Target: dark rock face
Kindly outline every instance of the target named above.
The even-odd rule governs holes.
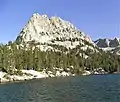
[[[112,47],[116,47],[120,45],[119,39],[118,41],[116,38],[113,40],[111,40],[109,46]]]
[[[93,42],[96,44],[96,45],[106,51],[111,51],[113,53],[117,53],[115,54],[120,55],[120,38],[117,38],[113,39],[99,39]]]
[[[106,39],[99,39],[96,41],[95,42],[98,47],[100,47],[104,48],[109,47],[109,44],[108,44]]]
[[[120,44],[120,38],[117,38],[113,39],[99,39],[95,41],[94,41],[98,47],[104,48],[109,47],[118,47]]]

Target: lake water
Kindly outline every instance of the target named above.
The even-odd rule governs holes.
[[[91,76],[81,76],[73,77],[57,78],[53,78],[34,80],[17,83],[0,84],[0,102],[120,102],[120,75],[95,75]]]

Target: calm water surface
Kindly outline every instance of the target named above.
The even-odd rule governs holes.
[[[120,102],[120,75],[98,75],[94,76],[81,76],[73,77],[57,78],[53,78],[34,80],[24,82],[16,83],[1,84],[0,87],[0,102]]]

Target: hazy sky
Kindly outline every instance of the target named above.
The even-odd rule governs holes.
[[[79,29],[92,37],[92,39],[96,39],[101,37],[104,38],[120,37],[120,0],[0,0],[0,42],[6,42],[10,40],[14,40],[24,26],[27,22],[28,20],[34,12],[37,12],[41,14],[47,14],[48,16],[52,16],[56,15],[61,17],[62,18],[71,22],[72,23]]]

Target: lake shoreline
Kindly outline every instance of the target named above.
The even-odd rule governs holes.
[[[112,73],[104,72],[106,71],[101,68],[95,69],[92,71],[84,70],[83,73],[79,74],[73,74],[68,68],[67,71],[63,71],[65,70],[61,68],[62,69],[58,68],[55,68],[53,69],[57,71],[48,71],[44,70],[40,72],[39,71],[31,70],[23,70],[19,71],[23,74],[20,75],[20,74],[15,75],[17,74],[9,74],[5,72],[0,71],[0,83],[16,82],[26,81],[28,80],[39,79],[44,78],[57,77],[61,77],[72,76],[76,76],[80,75],[84,76],[95,75],[101,75],[116,74],[120,74],[120,73],[116,72]],[[16,70],[17,72],[17,69]]]
[[[64,72],[57,71],[56,75],[55,75],[50,71],[47,72],[47,73],[44,71],[40,72],[33,70],[22,70],[23,75],[19,76],[21,75],[10,75],[4,72],[1,72],[0,70],[0,82],[1,84],[6,83],[22,82],[30,80],[38,79],[42,79],[45,78],[43,79],[54,77],[58,77],[56,78],[60,77],[73,76],[78,76],[74,74],[71,74],[73,73],[62,71]],[[107,75],[111,73],[96,73],[98,72],[93,73],[89,71],[84,71],[84,73],[80,75],[84,76],[97,75]],[[114,73],[112,74],[120,74],[116,72]]]
[[[0,71],[0,83],[16,82],[18,82],[30,80],[37,79],[45,78],[56,77],[63,77],[70,76],[74,76],[76,75],[69,72],[61,71],[63,72],[57,71],[55,75],[54,76],[53,72],[49,71],[47,73],[44,71],[40,72],[33,70],[22,70],[23,75],[14,75],[16,74],[12,75],[8,74],[4,72]]]

